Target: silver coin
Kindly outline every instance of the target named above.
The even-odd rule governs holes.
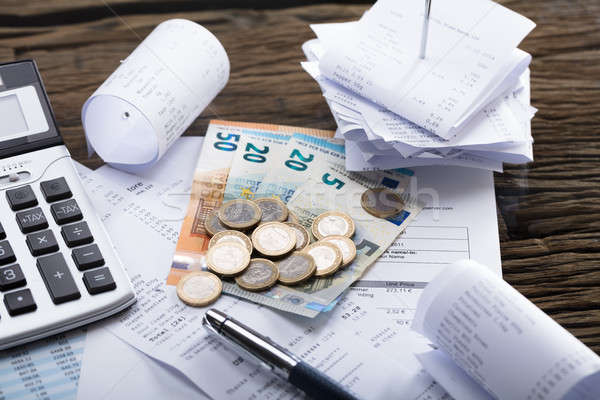
[[[316,265],[312,256],[308,254],[299,252],[294,252],[277,264],[279,271],[279,280],[281,283],[290,285],[294,284],[298,284],[310,278],[315,273]]]

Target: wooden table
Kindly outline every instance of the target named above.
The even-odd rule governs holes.
[[[67,146],[76,159],[91,167],[102,164],[98,158],[87,159],[80,117],[81,105],[117,66],[158,23],[169,18],[182,17],[196,21],[212,31],[222,42],[229,54],[232,67],[228,86],[188,131],[188,135],[202,135],[210,118],[257,122],[267,122],[327,129],[335,129],[335,123],[317,85],[300,67],[302,43],[313,37],[308,24],[357,19],[371,4],[354,1],[346,5],[317,1],[248,1],[239,0],[153,1],[110,0],[110,7],[102,0],[3,0],[0,4],[0,62],[33,57],[38,63]],[[600,12],[600,2],[583,0],[504,0],[507,6],[534,20],[539,25],[520,47],[532,54],[532,104],[540,110],[533,121],[535,162],[527,166],[507,166],[504,174],[496,174],[496,194],[504,273],[505,279],[595,351],[600,353],[600,136],[600,26],[596,20]]]

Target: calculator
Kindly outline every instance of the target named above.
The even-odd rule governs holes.
[[[0,350],[75,328],[112,315],[132,305],[135,301],[135,295],[127,274],[103,225],[85,192],[69,153],[62,140],[35,62],[31,60],[0,64],[0,297]]]

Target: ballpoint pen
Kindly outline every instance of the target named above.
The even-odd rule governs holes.
[[[209,309],[205,314],[202,322],[205,328],[253,359],[267,369],[278,375],[303,391],[310,397],[314,399],[341,400],[358,400],[355,396],[329,377],[302,361],[292,353],[255,331],[220,311],[215,309]]]
[[[430,14],[431,4],[431,0],[425,0],[425,6],[423,23],[422,32],[420,52],[420,58],[423,59],[425,58],[428,36],[428,30]]]

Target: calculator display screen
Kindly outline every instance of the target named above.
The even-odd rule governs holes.
[[[8,135],[12,135],[22,133],[26,133],[29,129],[22,107],[16,94],[9,95],[0,97],[0,115],[2,115],[2,124],[0,124],[0,138]]]

